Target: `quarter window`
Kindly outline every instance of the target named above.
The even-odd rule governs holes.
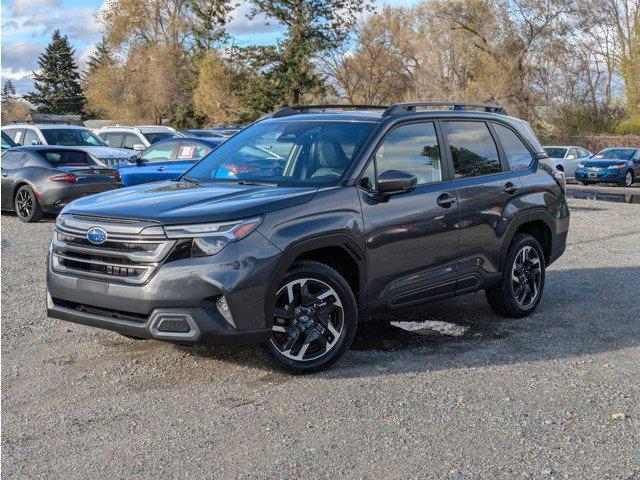
[[[30,129],[26,129],[25,132],[23,140],[23,145],[28,146],[40,143],[37,135],[36,132]]]
[[[449,144],[456,178],[477,176],[498,173],[502,170],[496,145],[487,126],[484,122],[462,121],[448,121],[443,123],[443,130]]]
[[[529,167],[533,161],[533,157],[530,151],[515,133],[514,131],[509,128],[499,124],[494,124],[494,127],[507,159],[511,170],[517,170]]]
[[[376,152],[375,158],[378,175],[390,170],[402,171],[416,176],[418,185],[442,181],[442,173],[440,151],[435,127],[433,121],[425,123],[414,123],[397,127],[388,134]]]

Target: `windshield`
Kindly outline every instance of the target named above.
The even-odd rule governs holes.
[[[174,137],[176,135],[172,132],[155,132],[151,133],[143,133],[144,137],[148,140],[150,144],[153,144],[161,140]]]
[[[549,147],[545,147],[544,149],[549,158],[564,158],[567,151],[567,149],[565,148]]]
[[[61,129],[42,129],[42,133],[48,145],[75,146],[107,146],[97,135],[86,129],[59,128]]]
[[[630,160],[635,153],[635,149],[621,148],[615,149],[608,149],[602,150],[594,155],[592,159],[601,160],[599,159],[609,160]]]
[[[227,181],[264,182],[287,186],[306,185],[326,185],[336,183],[350,164],[354,154],[373,128],[373,123],[337,121],[283,121],[258,123],[244,130],[225,142],[185,174],[188,179],[199,181]]]

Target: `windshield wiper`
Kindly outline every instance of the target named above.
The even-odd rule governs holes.
[[[184,180],[190,183],[197,184],[201,183],[200,182],[200,181],[183,175],[180,179],[180,180]]]
[[[231,183],[235,183],[239,185],[254,186],[278,186],[278,183],[263,182],[249,181],[239,180],[235,182],[228,182]]]

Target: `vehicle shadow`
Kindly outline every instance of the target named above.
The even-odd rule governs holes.
[[[328,371],[316,375],[327,378],[361,377],[522,363],[591,355],[640,345],[640,304],[637,299],[640,288],[640,266],[634,267],[574,269],[552,269],[548,271],[545,292],[538,310],[531,316],[521,319],[510,319],[498,316],[489,309],[482,292],[436,302],[416,308],[400,310],[361,325],[350,351],[345,358]],[[258,347],[181,347],[186,353],[266,370],[272,369]],[[435,333],[427,335],[409,332],[390,325],[391,321],[416,321],[435,320],[467,326],[467,331],[462,337],[452,337]]]

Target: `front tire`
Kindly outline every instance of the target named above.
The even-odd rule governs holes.
[[[15,194],[14,205],[17,216],[20,220],[26,223],[34,223],[39,221],[43,215],[43,210],[32,188],[27,185],[22,185]]]
[[[355,297],[346,280],[337,272],[326,265],[311,261],[303,261],[293,265],[281,282],[276,294],[271,338],[262,345],[268,357],[276,366],[296,374],[312,373],[328,368],[345,354],[352,342],[356,332],[358,315]]]
[[[520,318],[531,314],[536,308],[541,298],[545,281],[545,261],[542,249],[538,241],[529,234],[518,234],[513,239],[508,251],[504,264],[500,285],[485,290],[485,295],[492,310],[498,314],[514,318]]]
[[[634,181],[634,176],[632,171],[628,170],[625,174],[624,180],[622,184],[622,186],[627,187],[631,187]]]

